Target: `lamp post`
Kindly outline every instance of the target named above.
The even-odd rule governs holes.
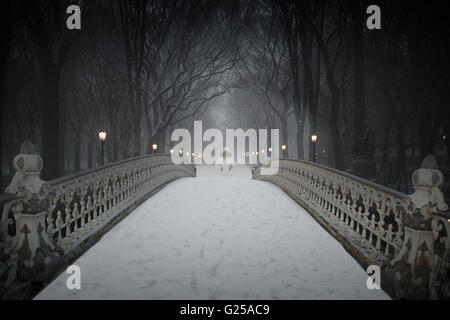
[[[284,157],[285,157],[285,153],[287,148],[287,146],[283,144],[282,146],[283,156]]]
[[[155,143],[152,145],[153,153],[156,153],[158,147],[156,143]]]
[[[311,137],[311,138],[313,145],[313,162],[316,162],[316,149],[317,135],[315,134],[314,133]]]
[[[99,133],[99,139],[101,142],[101,164],[103,167],[104,163],[104,143],[106,139],[107,134],[106,133],[104,130],[100,130]]]

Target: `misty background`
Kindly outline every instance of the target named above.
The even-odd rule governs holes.
[[[410,191],[411,175],[427,154],[434,154],[448,182],[450,153],[450,87],[450,21],[438,3],[426,1],[302,0],[109,0],[71,1],[59,0],[2,1],[0,27],[2,46],[0,61],[1,137],[1,164],[2,190],[15,172],[11,162],[25,140],[31,140],[44,160],[43,180],[49,180],[75,172],[97,167],[101,164],[99,130],[106,130],[105,163],[151,153],[153,144],[158,144],[158,152],[168,152],[171,147],[170,134],[176,128],[193,129],[193,120],[203,120],[203,128],[280,129],[280,145],[287,145],[285,157],[310,161],[314,160],[311,136],[317,134],[316,162],[365,177],[404,192]],[[82,30],[68,30],[66,9],[71,3],[81,6]],[[367,7],[374,4],[381,8],[382,30],[366,29]],[[372,164],[376,170],[370,173],[355,170],[356,160]],[[442,189],[448,198],[448,185]]]

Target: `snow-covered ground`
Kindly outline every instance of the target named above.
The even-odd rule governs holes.
[[[174,182],[148,200],[110,231],[93,247],[75,262],[81,269],[81,290],[69,290],[66,286],[67,274],[63,273],[35,298],[37,299],[389,299],[382,290],[369,290],[366,286],[367,274],[335,239],[330,236],[309,214],[277,187],[269,183],[251,180],[249,168],[237,167],[226,173],[215,167],[199,167],[198,178],[185,178]]]

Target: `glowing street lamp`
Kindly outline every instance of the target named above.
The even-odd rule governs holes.
[[[105,131],[101,130],[99,133],[99,137],[100,141],[103,141],[103,143],[106,139],[107,133]]]
[[[284,157],[285,157],[285,153],[287,148],[287,146],[283,144],[282,146],[283,156]]]
[[[313,134],[311,137],[311,138],[313,145],[313,162],[316,162],[316,143],[318,138],[316,134]]]
[[[158,147],[156,143],[155,143],[152,145],[153,153],[156,153]]]
[[[170,155],[173,155],[174,154],[174,150],[172,149],[170,149]]]
[[[183,150],[180,150],[179,153],[180,156],[184,155],[183,154]]]
[[[104,163],[104,143],[106,139],[107,134],[104,130],[100,130],[98,136],[99,134],[99,139],[101,143],[101,164],[103,167]]]

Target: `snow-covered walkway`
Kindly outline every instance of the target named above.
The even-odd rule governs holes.
[[[366,273],[335,239],[330,236],[309,214],[277,187],[269,183],[251,180],[248,169],[238,168],[238,176],[214,176],[217,168],[199,168],[199,178],[185,178],[172,183],[147,201],[116,226],[75,263],[81,268],[81,290],[69,290],[66,286],[67,274],[63,273],[35,298],[40,299],[389,299],[382,290],[369,290],[366,286]]]

